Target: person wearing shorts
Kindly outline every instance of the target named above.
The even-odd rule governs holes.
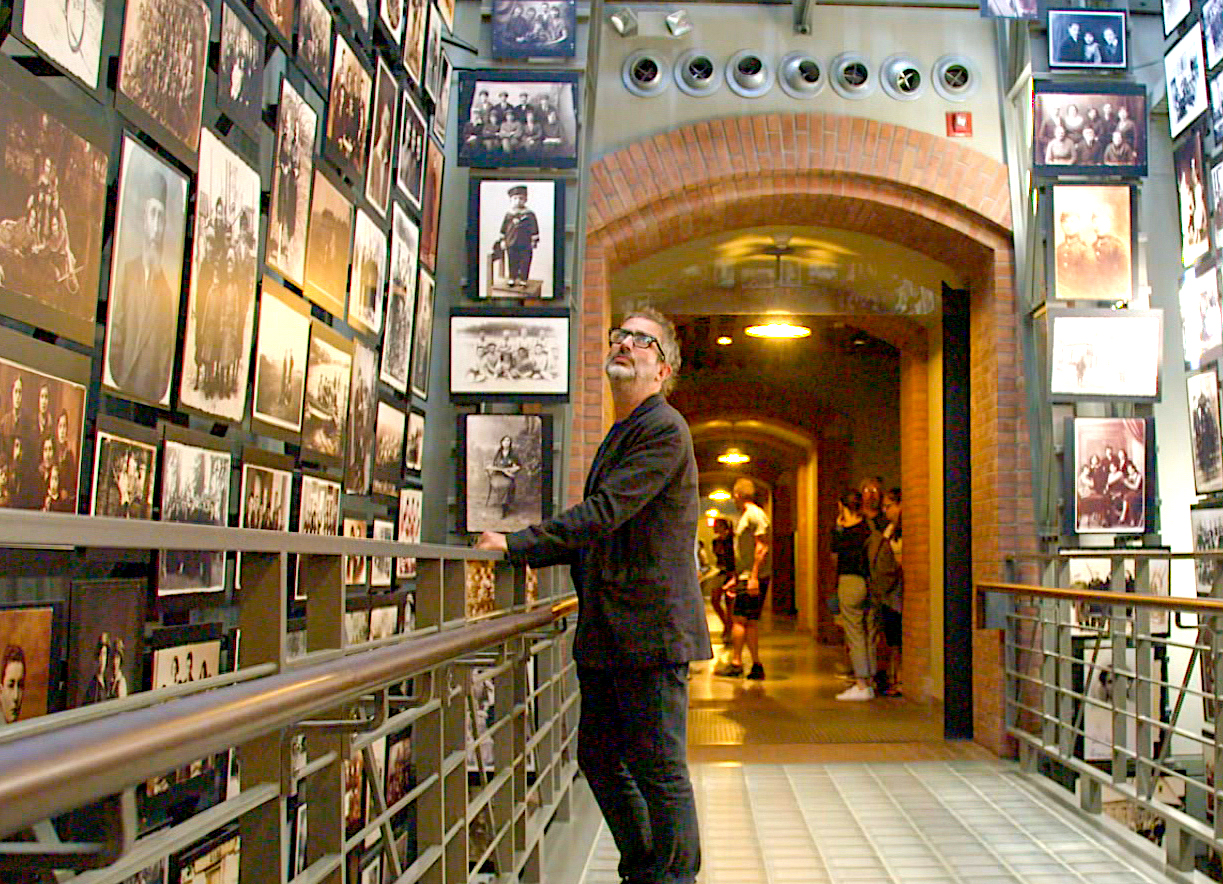
[[[740,478],[733,486],[732,495],[740,514],[734,535],[735,575],[723,586],[727,594],[734,592],[731,659],[715,670],[715,674],[733,677],[743,675],[742,655],[745,644],[754,662],[747,674],[748,679],[762,680],[765,676],[759,653],[759,622],[771,577],[770,524],[768,517],[755,501],[756,488],[752,479]]]

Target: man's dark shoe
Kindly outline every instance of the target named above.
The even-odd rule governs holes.
[[[721,664],[715,669],[714,674],[718,676],[731,677],[739,677],[743,675],[743,670],[741,665],[728,662]]]
[[[881,695],[885,694],[889,686],[888,674],[884,671],[877,671],[874,680],[874,688],[877,695]]]
[[[758,662],[753,664],[746,678],[752,680],[762,680],[765,678],[764,667]]]

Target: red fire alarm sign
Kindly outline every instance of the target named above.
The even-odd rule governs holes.
[[[972,116],[971,112],[961,111],[956,112],[946,112],[946,133],[948,137],[972,137],[973,132],[972,125]]]

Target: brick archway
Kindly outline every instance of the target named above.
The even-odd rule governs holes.
[[[962,271],[971,288],[972,377],[973,561],[976,578],[999,576],[1003,557],[1017,543],[1033,544],[1028,447],[1023,431],[1023,376],[1014,299],[1008,177],[1004,165],[961,144],[886,123],[832,114],[773,114],[704,121],[645,139],[598,159],[591,170],[577,374],[573,399],[575,415],[567,486],[576,493],[608,423],[609,405],[601,371],[604,331],[610,319],[610,280],[616,271],[679,242],[709,233],[777,223],[815,224],[868,233],[914,249]],[[925,353],[916,348],[902,353],[902,419],[907,437],[917,436],[910,454],[902,452],[901,477],[906,493],[906,571],[911,557],[930,562],[929,524],[917,525],[909,517],[925,511],[931,477],[925,457],[928,403]],[[977,633],[974,638],[974,712],[976,739],[999,752],[1005,749],[1001,711],[1001,655],[997,634]]]

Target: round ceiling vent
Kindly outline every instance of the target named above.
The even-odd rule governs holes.
[[[626,88],[633,94],[642,97],[653,97],[661,93],[667,86],[666,67],[658,55],[645,49],[631,54],[626,58],[622,67],[622,79]]]
[[[874,93],[876,85],[875,74],[865,56],[855,52],[841,54],[834,58],[830,66],[830,77],[832,88],[843,97],[851,99],[862,99]]]
[[[826,78],[825,72],[821,63],[804,51],[796,51],[788,54],[784,57],[779,68],[779,84],[785,93],[794,98],[805,99],[813,97],[823,90]]]
[[[773,71],[759,52],[752,50],[741,50],[733,55],[729,60],[726,67],[726,76],[730,88],[739,95],[750,98],[760,97],[768,92],[772,85]]]
[[[679,89],[688,95],[699,97],[710,95],[721,86],[721,73],[709,54],[701,50],[692,49],[685,52],[677,59],[673,71],[674,78]]]
[[[920,65],[909,55],[894,55],[885,60],[881,69],[880,79],[885,93],[898,100],[909,101],[918,99],[926,89],[926,77]]]
[[[935,63],[931,78],[934,89],[942,97],[951,101],[964,101],[976,92],[981,78],[975,65],[966,57],[959,55],[948,55],[941,58]]]

